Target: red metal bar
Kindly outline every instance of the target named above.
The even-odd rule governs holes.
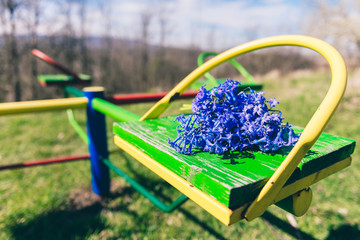
[[[77,73],[74,72],[57,62],[53,59],[44,53],[37,49],[33,49],[32,52],[32,54],[40,59],[56,68],[67,75],[71,76],[77,81],[75,82],[81,83],[88,84],[88,82],[83,80],[79,77]]]
[[[57,163],[61,163],[65,162],[81,160],[85,159],[89,159],[90,155],[88,154],[84,154],[86,155],[70,156],[54,158],[50,158],[33,161],[27,161],[22,163],[0,166],[0,171],[4,170],[21,168],[37,166],[42,165],[52,164]]]
[[[162,93],[143,93],[127,94],[123,94],[115,95],[110,97],[106,97],[106,100],[112,103],[117,105],[133,103],[152,102],[162,99],[167,93],[168,92],[164,92]],[[187,99],[195,97],[197,95],[198,91],[188,91],[183,93],[177,98],[180,99]]]

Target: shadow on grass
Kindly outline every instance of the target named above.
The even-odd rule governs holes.
[[[344,224],[337,227],[330,229],[328,237],[327,236],[326,240],[346,240],[350,239],[355,240],[360,240],[360,226],[358,225],[357,225]]]
[[[122,212],[131,215],[137,226],[146,226],[148,219],[145,215],[150,213],[140,214],[135,210],[129,210],[127,202],[117,202],[116,199],[123,198],[131,198],[135,192],[133,188],[129,187],[117,187],[108,198],[102,199],[91,193],[91,191],[81,189],[72,194],[65,204],[58,209],[40,214],[33,219],[24,223],[9,225],[7,227],[13,238],[17,240],[46,239],[84,239],[92,234],[99,235],[102,231],[112,227],[105,224],[104,218],[101,213],[104,210],[115,212]],[[273,226],[278,228],[296,239],[314,239],[311,235],[291,226],[289,223],[266,211],[261,218]],[[335,239],[349,239],[360,240],[360,233],[358,225],[350,225],[344,224],[330,230],[326,239],[330,240]],[[222,234],[214,230],[212,226],[201,220],[194,214],[182,207],[176,210],[181,212],[187,219],[197,225],[217,239],[225,239]],[[120,237],[130,237],[134,230],[138,233],[143,232],[145,235],[147,232],[146,228],[138,228],[136,229],[124,229],[119,232],[115,231],[115,238]],[[159,196],[166,201],[172,200],[160,191],[156,191]],[[167,184],[163,182],[151,181],[154,184],[160,184],[162,189]]]
[[[99,232],[106,227],[100,218],[100,212],[102,207],[100,203],[94,203],[93,205],[77,210],[71,209],[57,210],[48,212],[37,216],[32,220],[25,222],[25,223],[8,226],[8,228],[12,235],[13,239],[21,240],[40,239],[83,239],[90,233]]]
[[[94,195],[90,189],[78,189],[71,193],[68,199],[56,209],[44,213],[34,217],[34,218],[23,223],[14,223],[6,227],[11,234],[13,239],[19,240],[44,239],[83,239],[92,234],[97,234],[108,227],[104,222],[104,219],[100,213],[105,209],[109,209],[107,205],[109,201],[127,195],[133,194],[133,188],[122,188],[119,190],[113,191],[108,198],[102,198],[95,194]],[[124,211],[133,216],[137,217],[137,214],[127,209],[127,205],[120,204],[116,209],[110,209],[116,211]]]
[[[93,234],[100,234],[102,231],[113,227],[106,224],[106,219],[102,215],[103,211],[121,212],[131,216],[136,225],[141,226],[146,226],[148,219],[147,214],[153,214],[150,212],[140,214],[135,210],[129,210],[129,203],[122,201],[118,202],[118,198],[131,199],[136,191],[132,187],[116,186],[108,197],[102,199],[89,190],[79,189],[72,193],[70,197],[58,208],[36,216],[34,218],[23,223],[14,223],[6,226],[13,239],[19,240],[46,239],[84,239]],[[176,209],[187,217],[186,218],[202,228],[217,239],[224,239],[221,234],[217,232],[210,226],[200,220],[193,214],[182,208]],[[147,179],[146,185],[158,185],[159,189],[154,191],[157,195],[165,201],[171,201],[171,199],[164,195],[161,190],[169,186],[166,182],[158,181],[152,181]],[[118,232],[114,228],[114,240],[118,237],[128,237],[135,232],[147,234],[147,228],[137,228],[135,229],[123,229],[124,231]]]
[[[296,239],[309,240],[316,240],[312,235],[292,226],[287,222],[279,218],[267,211],[260,217],[265,221],[281,230],[285,232]],[[330,229],[326,240],[360,240],[360,225],[356,225],[344,224],[337,227],[334,227]]]
[[[132,167],[130,163],[128,158],[124,157],[127,163],[127,166],[131,172],[135,175],[136,180],[141,183],[144,187],[148,189],[152,189],[152,193],[163,201],[169,203],[173,200],[169,196],[164,194],[164,190],[170,187],[171,189],[171,185],[166,182],[162,180],[154,180],[146,178],[139,174]],[[225,240],[221,233],[219,233],[216,231],[209,225],[199,219],[193,214],[187,210],[180,206],[176,210],[182,213],[186,218],[202,228],[205,232],[206,231],[217,239],[221,240]],[[144,219],[142,216],[138,216],[136,220],[140,222]],[[115,211],[124,210],[124,209],[117,207],[110,210],[117,210]],[[130,187],[130,190],[135,192],[135,190]],[[171,212],[167,214],[172,214]]]
[[[312,235],[302,231],[302,230],[299,229],[294,227],[287,222],[277,217],[268,211],[266,211],[261,217],[262,219],[271,225],[280,229],[284,232],[288,234],[296,239],[307,240],[315,240],[315,239]]]

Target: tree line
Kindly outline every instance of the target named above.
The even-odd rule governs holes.
[[[89,16],[87,0],[75,0],[53,1],[61,8],[62,28],[45,36],[38,33],[43,12],[41,0],[0,0],[0,18],[2,29],[0,40],[0,101],[16,101],[59,97],[63,96],[60,88],[42,88],[37,82],[37,75],[58,73],[55,69],[41,62],[31,55],[31,50],[36,48],[44,52],[75,72],[87,74],[93,76],[93,85],[101,85],[105,87],[107,94],[136,92],[165,91],[170,89],[197,66],[197,57],[203,51],[213,49],[203,49],[199,46],[193,45],[181,48],[170,47],[165,44],[169,31],[168,18],[169,12],[165,4],[156,12],[145,9],[139,14],[140,33],[137,40],[130,40],[112,35],[113,24],[110,16],[111,6],[102,1],[98,1],[104,29],[103,35],[94,37],[89,34],[86,20]],[[287,51],[270,50],[243,56],[238,59],[247,69],[251,74],[263,74],[275,68],[285,73],[298,69],[308,69],[317,67],[313,57],[305,55],[291,49]],[[149,25],[156,20],[159,26],[159,43],[150,43],[149,32]],[[214,71],[218,76],[229,77],[238,74],[230,65],[225,65]],[[318,14],[326,10],[322,4]],[[79,24],[78,28],[74,29],[75,22]],[[213,42],[213,39],[205,39],[205,41]]]
[[[155,46],[149,44],[149,24],[155,17],[153,12],[145,10],[140,14],[141,21],[141,35],[138,40],[129,40],[112,37],[112,23],[108,13],[112,8],[101,1],[97,1],[102,13],[101,19],[105,30],[103,36],[92,37],[87,31],[86,21],[88,13],[86,0],[69,0],[56,2],[61,9],[63,26],[57,31],[45,36],[38,34],[42,11],[41,6],[42,0],[0,0],[0,7],[1,33],[0,42],[0,101],[16,101],[60,96],[61,91],[57,89],[42,89],[36,80],[38,74],[55,73],[57,72],[31,55],[31,50],[36,48],[44,52],[59,62],[76,72],[91,75],[95,84],[104,86],[109,94],[117,92],[133,92],[156,91],[159,86],[166,90],[182,77],[192,70],[196,63],[196,57],[200,50],[192,46],[185,49],[168,48],[164,46],[167,28],[166,21],[161,12],[156,16],[161,26],[161,36],[160,43]],[[74,25],[76,21],[81,24],[75,31]],[[26,23],[25,30],[23,24]]]

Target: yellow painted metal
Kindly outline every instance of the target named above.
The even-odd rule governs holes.
[[[44,100],[26,101],[18,102],[0,103],[0,116],[5,115],[19,114],[26,113],[38,112],[53,111],[66,109],[81,108],[85,108],[88,100],[84,97],[80,97],[76,98],[68,98],[58,99]]]
[[[275,202],[277,202],[289,196],[294,194],[300,190],[308,187],[329,176],[351,165],[351,161],[352,161],[351,157],[349,157],[336,163],[328,167],[323,169],[320,171],[305,177],[288,185],[284,186],[276,197],[274,201]]]
[[[338,51],[330,45],[320,40],[311,38],[309,39],[298,39],[298,45],[310,48],[320,53],[329,63],[332,75],[332,79],[330,87],[325,97],[315,113],[308,123],[301,135],[298,141],[286,158],[265,185],[256,199],[249,207],[245,215],[246,219],[249,221],[263,214],[268,206],[274,203],[276,197],[290,176],[296,168],[301,160],[316,141],[322,132],[337,108],[344,94],[347,83],[347,71],[344,60]]]
[[[302,216],[306,213],[309,208],[312,201],[312,192],[311,188],[307,188],[297,193],[292,195],[293,205],[292,213],[296,216],[298,217]]]
[[[119,147],[125,150],[126,148],[126,152],[132,156],[156,174],[172,185],[185,195],[198,204],[203,208],[210,213],[219,220],[225,224],[228,225],[232,210],[231,210],[213,198],[196,188],[190,183],[163,166],[153,159],[126,141],[115,135],[114,140],[115,144]]]
[[[298,217],[302,216],[306,213],[309,208],[311,204],[312,198],[312,192],[311,188],[308,188],[301,190],[294,194],[274,204],[279,207],[289,212]]]
[[[225,225],[230,225],[244,218],[245,211],[250,204],[246,204],[235,210],[230,209],[207,194],[196,188],[187,181],[157,162],[142,151],[116,135],[115,135],[114,140],[115,144],[140,162],[188,197],[215,217]],[[285,186],[276,197],[275,202],[277,202],[306,188],[324,178],[350,165],[351,163],[351,158],[349,157],[330,166],[318,172],[303,178],[290,184]]]
[[[207,72],[219,65],[237,56],[262,48],[278,46],[300,46],[309,48],[319,52],[327,59],[331,59],[330,63],[333,70],[341,76],[344,69],[344,65],[341,57],[337,58],[338,52],[325,42],[315,38],[298,35],[284,35],[282,36],[278,36],[265,38],[249,42],[230,49],[220,54],[209,60],[189,74],[163,98],[158,102],[146,113],[142,116],[141,120],[158,117],[169,106],[171,98],[178,93],[180,94],[184,91],[195,81]],[[337,64],[340,63],[339,68],[334,68]],[[337,56],[332,57],[333,53]],[[330,53],[326,51],[330,49]]]
[[[91,87],[87,87],[83,88],[83,91],[88,92],[102,92],[106,89],[104,87],[100,86],[89,86]]]
[[[311,37],[295,35],[285,35],[265,38],[249,42],[226,51],[211,59],[193,71],[162,99],[151,108],[140,120],[158,117],[167,108],[174,96],[180,94],[196,80],[204,74],[222,63],[239,55],[258,49],[277,46],[296,46],[305,47],[314,50],[324,56],[330,65],[332,76],[332,80],[328,92],[317,110],[306,126],[298,142],[264,187],[254,202],[250,205],[245,216],[249,221],[263,214],[267,207],[273,203],[277,195],[299,163],[318,138],[336,109],[344,94],[347,82],[347,70],[343,58],[337,50],[327,43],[321,40]]]

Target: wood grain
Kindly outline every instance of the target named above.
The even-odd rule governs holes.
[[[185,155],[178,153],[168,145],[168,139],[173,140],[177,137],[176,127],[178,123],[173,121],[175,117],[166,117],[168,118],[151,119],[140,122],[124,122],[115,124],[113,130],[115,134],[141,150],[164,166],[228,207],[232,209],[239,207],[245,203],[251,202],[257,195],[267,180],[285,158],[290,150],[289,148],[283,148],[278,152],[269,154],[261,152],[247,152],[245,151],[224,155],[211,154],[206,152],[199,152],[194,155]],[[324,133],[305,157],[299,165],[298,169],[293,174],[288,183],[292,182],[307,176],[350,156],[354,150],[355,145],[355,141],[348,139]],[[301,132],[302,129],[296,127],[295,132]]]

